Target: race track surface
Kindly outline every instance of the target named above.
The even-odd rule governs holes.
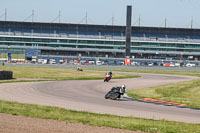
[[[65,81],[41,82],[19,83],[1,84],[0,89],[0,99],[12,101],[16,101],[22,103],[26,103],[43,105],[60,107],[68,109],[101,113],[111,114],[123,116],[133,116],[145,118],[162,119],[184,122],[193,123],[200,123],[200,110],[191,109],[187,108],[181,108],[174,106],[157,105],[157,104],[141,102],[136,101],[125,98],[116,101],[112,100],[108,100],[104,99],[105,94],[114,86],[119,86],[123,84],[127,85],[127,89],[137,89],[154,86],[170,83],[195,79],[195,77],[179,76],[167,75],[128,73],[131,74],[140,75],[142,78],[124,79],[112,79],[111,82],[103,82],[103,80],[97,80]]]

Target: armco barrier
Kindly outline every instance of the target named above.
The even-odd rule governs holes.
[[[0,71],[0,80],[5,80],[14,78],[13,77],[13,72],[11,71]]]

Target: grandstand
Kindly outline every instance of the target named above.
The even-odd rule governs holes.
[[[0,21],[0,53],[17,53],[26,55],[26,59],[30,59],[34,56],[68,56],[95,57],[118,58],[124,58],[126,45],[125,46],[126,38],[125,32],[126,30],[126,26],[102,25],[76,24],[66,23],[52,23],[30,22],[2,21]],[[150,27],[140,27],[132,26],[131,51],[131,57],[138,58],[152,59],[163,58],[177,58],[199,60],[200,58],[200,29],[172,28]]]

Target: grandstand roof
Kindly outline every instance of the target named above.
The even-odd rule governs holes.
[[[95,32],[125,32],[126,26],[107,25],[103,25],[85,24],[81,24],[63,23],[55,23],[37,22],[28,22],[10,21],[0,21],[0,28],[16,28],[20,30],[21,29],[41,29],[47,30],[45,29],[52,30],[70,30],[83,31],[88,32],[86,31]],[[181,35],[196,36],[200,36],[200,29],[179,28],[173,28],[155,27],[146,27],[132,26],[132,33],[143,34],[150,34],[148,33],[155,34],[171,34],[176,35],[180,34]]]

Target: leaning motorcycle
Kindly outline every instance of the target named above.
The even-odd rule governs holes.
[[[110,75],[105,75],[104,82],[109,82],[111,78]]]
[[[84,70],[80,67],[77,67],[77,71],[82,71]]]
[[[121,97],[121,94],[122,96],[125,92],[125,89],[123,93],[120,93],[120,88],[118,87],[114,87],[105,95],[105,99],[107,99],[116,100],[116,99]]]

